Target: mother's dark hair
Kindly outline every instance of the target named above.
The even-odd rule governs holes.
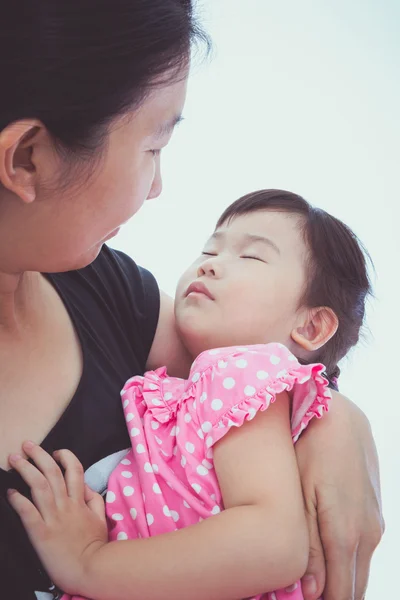
[[[337,332],[319,351],[312,359],[322,362],[326,367],[328,377],[333,383],[340,373],[337,364],[358,341],[364,318],[366,300],[371,291],[366,261],[367,255],[360,242],[348,226],[325,211],[313,206],[300,196],[283,190],[261,190],[244,196],[229,206],[218,220],[217,228],[236,216],[263,210],[276,210],[300,216],[299,224],[309,251],[307,285],[300,304],[310,308],[322,306],[332,308],[339,321]]]
[[[2,85],[0,96],[0,131],[10,123],[25,118],[36,118],[44,124],[60,147],[66,150],[92,152],[100,143],[109,123],[116,117],[139,105],[149,91],[162,80],[171,81],[188,60],[192,42],[196,40],[204,41],[209,48],[208,38],[199,27],[194,17],[192,0],[11,0],[0,0],[0,70]]]

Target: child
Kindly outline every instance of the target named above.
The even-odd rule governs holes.
[[[176,320],[181,337],[194,360],[188,380],[169,378],[164,367],[128,381],[121,396],[133,447],[110,477],[106,506],[109,528],[108,543],[102,499],[85,487],[78,460],[66,450],[55,454],[65,469],[65,482],[53,459],[38,446],[28,442],[23,448],[43,473],[23,459],[11,462],[31,487],[36,508],[16,492],[10,493],[10,502],[18,512],[43,563],[57,585],[66,592],[100,600],[151,599],[232,600],[251,596],[271,600],[302,600],[300,580],[308,561],[308,541],[303,502],[293,445],[313,417],[321,417],[329,404],[328,380],[337,375],[337,363],[358,340],[370,287],[364,254],[353,234],[344,224],[292,193],[270,190],[249,194],[226,209],[202,254],[179,280],[175,303]]]

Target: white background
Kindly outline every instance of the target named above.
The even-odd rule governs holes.
[[[398,228],[399,217],[400,101],[400,2],[396,0],[290,0],[203,0],[201,12],[204,24],[214,40],[215,49],[212,61],[194,69],[183,121],[163,157],[164,190],[160,199],[148,203],[112,243],[155,274],[161,287],[173,295],[178,276],[198,253],[224,207],[243,194],[260,188],[277,187],[296,192],[348,223],[365,243],[375,263],[375,300],[370,304],[364,340],[344,363],[340,390],[358,403],[370,419],[379,451],[387,532],[373,562],[368,599],[400,598],[399,568],[400,504],[399,400],[398,378],[400,367],[398,307],[400,250]]]

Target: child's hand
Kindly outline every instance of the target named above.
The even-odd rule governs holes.
[[[64,591],[71,594],[78,593],[85,576],[86,566],[92,554],[107,542],[107,530],[103,498],[85,485],[82,465],[70,451],[62,450],[53,454],[65,470],[65,478],[54,459],[39,446],[28,441],[23,447],[26,454],[36,463],[38,469],[19,455],[14,455],[9,458],[10,464],[22,477],[30,487],[34,504],[18,492],[11,490],[8,497],[10,503],[19,515],[33,545],[52,580]]]

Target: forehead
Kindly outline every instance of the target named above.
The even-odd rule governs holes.
[[[273,241],[281,250],[288,250],[305,251],[306,247],[302,231],[302,221],[300,216],[284,212],[269,210],[260,210],[246,214],[235,216],[220,227],[218,231],[223,232],[227,237],[236,238],[244,237],[248,234],[262,237],[266,237]]]
[[[159,138],[169,135],[172,131],[175,125],[180,121],[186,97],[187,85],[187,75],[182,75],[179,80],[167,85],[160,86],[154,89],[139,108],[133,115],[133,124],[145,137]]]

